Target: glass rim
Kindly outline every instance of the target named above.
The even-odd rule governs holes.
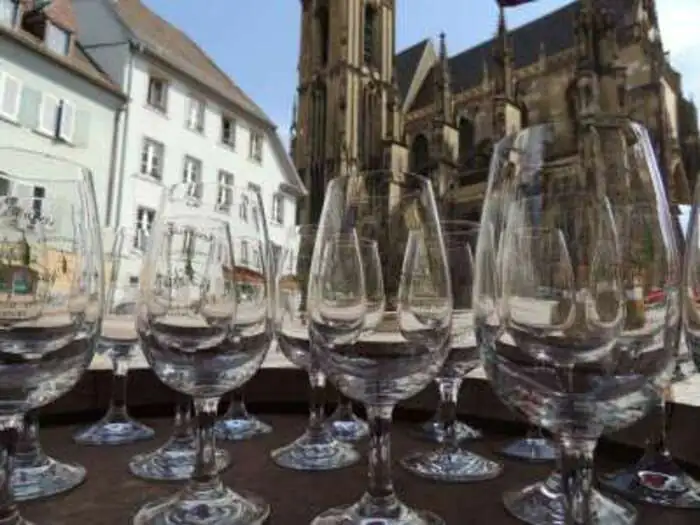
[[[423,184],[431,188],[431,181],[427,176],[406,170],[378,169],[376,170],[365,170],[367,171],[359,170],[354,173],[346,173],[340,174],[332,178],[329,182],[329,187],[335,183],[336,184],[355,178],[364,178],[377,177],[389,174],[399,174],[403,176],[409,176],[418,180]]]

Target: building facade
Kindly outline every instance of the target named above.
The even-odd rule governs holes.
[[[272,123],[260,108],[188,37],[150,10],[138,0],[73,0],[81,27],[81,40],[87,52],[130,97],[121,125],[115,200],[110,213],[110,225],[132,227],[136,230],[135,247],[142,241],[138,232],[145,234],[150,231],[158,204],[159,189],[182,182],[211,183],[218,195],[202,197],[215,205],[227,186],[248,187],[259,190],[268,219],[271,241],[281,244],[288,227],[294,224],[297,200],[305,191]],[[246,213],[239,209],[229,213]]]
[[[445,35],[436,43],[426,39],[394,55],[395,1],[366,0],[303,0],[300,76],[292,144],[293,158],[311,195],[301,221],[319,217],[326,180],[348,169],[402,168],[427,175],[434,181],[438,196],[449,193],[461,218],[478,219],[485,191],[489,159],[495,141],[521,127],[560,118],[574,118],[577,93],[577,65],[587,52],[613,65],[619,77],[612,82],[622,90],[625,112],[644,123],[650,132],[671,201],[688,203],[692,186],[700,169],[700,142],[695,104],[683,97],[681,76],[668,62],[661,37],[654,0],[595,0],[593,21],[582,19],[582,2],[577,1],[513,31],[508,30],[503,10],[493,39],[450,56]],[[372,151],[383,151],[383,155],[366,155],[368,139]]]
[[[87,55],[77,39],[78,24],[69,0],[57,0],[45,8],[34,8],[34,2],[26,1],[0,0],[0,148],[20,148],[59,157],[86,167],[93,172],[101,223],[108,224],[107,214],[116,172],[113,160],[118,138],[115,132],[126,100],[120,89]],[[21,188],[12,186],[7,179],[0,179],[0,194],[21,197],[51,197],[49,182],[52,173],[46,172],[47,184]]]

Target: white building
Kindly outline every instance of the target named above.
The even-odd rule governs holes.
[[[108,223],[109,203],[114,192],[116,171],[113,160],[118,144],[117,125],[127,97],[87,55],[76,39],[77,24],[70,0],[56,0],[44,8],[34,9],[34,1],[0,0],[0,147],[25,149],[67,159],[91,170],[93,174],[102,224]],[[26,198],[41,207],[41,198],[51,196],[50,183],[19,187],[0,177],[0,194]],[[38,174],[35,166],[28,166],[25,174],[50,180],[49,164]],[[5,168],[10,174],[16,170],[6,167],[12,161],[5,150]],[[3,170],[3,155],[0,151],[0,170]]]
[[[139,0],[73,0],[80,26],[80,40],[87,52],[127,94],[130,100],[121,123],[116,190],[110,217],[111,226],[132,226],[143,231],[150,229],[158,203],[159,190],[165,186],[186,181],[259,188],[268,218],[271,241],[280,245],[288,227],[295,223],[296,200],[305,194],[305,189],[271,122],[261,109],[187,36],[151,11]]]

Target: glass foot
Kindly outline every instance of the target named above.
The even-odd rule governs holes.
[[[657,456],[653,461],[643,460],[628,468],[613,473],[599,475],[599,482],[601,487],[619,494],[628,499],[635,501],[673,508],[700,509],[700,483],[682,470],[669,456]]]
[[[511,458],[535,462],[541,462],[554,461],[557,456],[557,450],[555,445],[551,440],[544,438],[530,438],[526,437],[508,443],[501,451],[501,455]]]
[[[443,443],[445,438],[444,423],[434,418],[423,423],[415,433],[419,438],[439,443]],[[456,438],[460,441],[481,439],[484,435],[480,430],[476,429],[461,421],[455,421],[455,428]]]
[[[133,443],[150,439],[155,436],[155,431],[151,428],[141,423],[130,418],[113,418],[108,416],[93,425],[76,433],[74,437],[75,442],[79,444],[96,446],[107,445],[120,445]]]
[[[461,483],[481,481],[497,478],[502,473],[502,465],[466,450],[455,450],[451,452],[441,449],[429,452],[418,452],[405,457],[400,462],[405,469],[418,476],[438,481]]]
[[[270,515],[270,506],[258,496],[244,492],[237,493],[227,488],[220,486],[213,489],[204,491],[193,491],[187,488],[176,495],[146,504],[137,512],[132,521],[132,525],[212,525],[216,524],[237,525],[261,525]]]
[[[270,433],[272,431],[272,427],[266,423],[251,415],[244,417],[239,417],[229,418],[218,421],[215,427],[216,438],[221,440],[230,441],[240,441],[250,439],[257,436]]]
[[[335,438],[344,442],[357,442],[367,437],[369,433],[369,428],[366,422],[354,414],[348,419],[336,419],[330,418],[327,424],[329,429]]]
[[[11,478],[11,488],[16,501],[25,501],[50,497],[73,489],[82,484],[86,478],[86,469],[78,464],[60,462],[50,457],[40,456],[41,460],[34,464],[25,464],[18,458],[15,463]]]
[[[561,477],[555,472],[547,480],[530,485],[521,490],[506,492],[503,496],[503,503],[510,514],[521,521],[530,525],[566,525],[564,506],[565,504],[561,489]],[[594,525],[633,525],[636,521],[637,513],[633,506],[617,498],[610,498],[594,490],[593,500],[594,512]]]
[[[431,512],[411,509],[399,501],[386,511],[382,512],[361,501],[353,505],[332,508],[323,512],[312,521],[311,525],[386,525],[445,525],[444,520]]]
[[[129,463],[129,469],[134,476],[144,479],[159,481],[180,481],[190,479],[194,468],[196,450],[194,437],[190,438],[172,438],[164,445],[151,453],[135,455]],[[229,454],[225,450],[217,449],[216,454],[216,460],[220,472],[229,466],[230,460]]]
[[[314,471],[339,469],[353,465],[359,461],[360,455],[351,445],[337,441],[329,434],[322,436],[312,437],[307,431],[299,438],[292,443],[272,451],[271,456],[273,460],[278,466],[289,469]]]

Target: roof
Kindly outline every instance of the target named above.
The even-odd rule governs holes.
[[[574,47],[575,41],[573,26],[576,17],[580,10],[580,1],[575,1],[542,17],[513,30],[509,34],[515,53],[515,68],[519,69],[535,63],[539,59],[542,47],[549,57]],[[449,61],[453,92],[460,92],[476,87],[483,82],[484,64],[490,63],[494,39],[490,39],[450,57]],[[426,41],[423,41],[399,53],[396,57],[400,88],[403,96],[406,95]],[[636,0],[602,0],[602,4],[610,10],[618,20],[633,8]]]
[[[10,27],[0,24],[0,35],[4,35],[19,44],[43,56],[47,59],[77,74],[96,86],[111,92],[123,99],[127,98],[118,85],[113,82],[85,52],[75,38],[69,54],[64,56],[54,52],[47,48],[43,41],[18,26]],[[57,25],[73,33],[77,33],[77,24],[73,10],[72,0],[55,0],[44,12],[47,18]],[[25,12],[33,7],[33,0],[22,0],[21,4]]]
[[[130,30],[137,41],[145,46],[152,53],[172,67],[184,73],[200,82],[227,101],[256,119],[261,124],[274,128],[275,126],[262,109],[235,84],[191,38],[152,11],[139,0],[109,0],[124,25]]]

